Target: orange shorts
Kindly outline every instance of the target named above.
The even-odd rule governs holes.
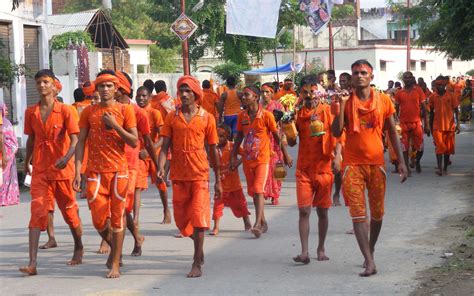
[[[247,207],[247,203],[242,189],[231,192],[223,192],[221,198],[217,199],[214,199],[213,214],[213,221],[223,216],[223,211],[224,207],[230,207],[235,217],[240,218],[250,215]]]
[[[39,228],[43,231],[46,230],[48,223],[48,214],[51,210],[51,206],[54,211],[54,201],[56,200],[65,222],[72,228],[76,228],[81,224],[78,212],[78,206],[75,198],[75,194],[72,188],[72,180],[47,180],[46,175],[34,175],[32,179],[30,192],[32,197],[31,202],[31,216],[29,224],[29,228]]]
[[[296,184],[297,200],[298,208],[309,207],[311,206],[325,209],[330,208],[332,204],[331,197],[332,185],[334,180],[334,176],[332,174],[298,170],[296,170]]]
[[[138,172],[136,188],[144,189],[148,189],[148,176],[150,176],[151,180],[151,182],[155,184],[158,190],[162,191],[166,191],[167,187],[165,182],[161,182],[157,183],[158,181],[156,176],[157,172],[155,166],[150,158],[149,158],[145,160],[140,160],[139,164],[140,164],[139,170]]]
[[[201,180],[197,181],[173,181],[172,187],[173,191],[173,207],[174,217],[176,224],[182,235],[187,237],[192,235],[195,227],[208,229],[210,226],[210,207],[209,184],[207,180]]]
[[[92,219],[95,228],[100,232],[105,230],[107,217],[111,219],[111,226],[114,232],[119,232],[123,230],[123,219],[125,208],[125,203],[128,190],[128,182],[129,178],[127,172],[97,173],[93,172],[89,172],[87,178],[87,196],[89,207],[91,211]]]
[[[263,194],[265,185],[269,174],[269,164],[259,164],[254,167],[250,167],[244,163],[243,168],[247,183],[247,191],[249,195],[253,197],[256,194]]]
[[[365,222],[367,216],[366,209],[365,190],[367,187],[371,219],[378,221],[382,220],[384,213],[384,201],[386,185],[386,173],[384,167],[375,165],[358,165],[354,166],[349,166],[345,167],[342,179],[342,189],[344,197],[347,198],[349,205],[350,212],[353,222]]]
[[[455,140],[455,135],[454,131],[443,131],[433,130],[433,138],[435,146],[435,153],[438,154],[454,154]]]
[[[420,122],[400,123],[400,126],[402,130],[402,136],[401,140],[403,151],[409,151],[410,145],[410,136],[411,140],[412,147],[414,147],[416,151],[423,151],[423,132],[421,120]]]
[[[126,213],[129,214],[133,211],[134,204],[135,198],[135,189],[137,188],[136,183],[137,185],[137,177],[138,171],[136,170],[130,169],[128,172],[128,189],[125,204]]]

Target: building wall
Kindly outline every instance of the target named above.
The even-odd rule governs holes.
[[[130,64],[135,65],[148,65],[150,64],[150,60],[149,45],[139,45],[129,44],[129,48],[130,47],[128,51],[130,56]]]
[[[127,50],[122,50],[116,47],[115,51],[116,69],[122,71],[129,72],[130,70],[131,65],[130,60],[130,55]],[[109,49],[99,49],[102,53],[102,69],[114,69],[113,58],[112,51]]]
[[[20,6],[14,11],[11,11],[11,2],[9,1],[0,6],[0,21],[9,23],[11,31],[10,50],[10,60],[16,64],[21,64],[25,63],[24,45],[24,33],[23,29],[25,25],[34,26],[38,27],[39,33],[39,62],[40,68],[49,68],[48,35],[45,23],[46,13],[46,9],[45,0],[28,0],[20,2]],[[22,142],[26,139],[23,135],[24,115],[24,111],[27,107],[26,88],[26,81],[25,76],[21,76],[18,81],[14,83],[11,91],[13,104],[12,109],[13,123],[15,127],[15,131],[18,137],[22,137]]]

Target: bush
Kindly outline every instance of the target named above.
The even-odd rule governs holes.
[[[240,75],[245,71],[249,69],[249,67],[244,65],[240,65],[233,62],[228,62],[214,67],[213,71],[218,75],[224,80],[225,80],[230,77],[234,77],[236,80],[240,80]]]
[[[59,35],[54,36],[51,41],[51,49],[56,50],[67,49],[70,42],[76,43],[80,43],[84,42],[89,51],[95,51],[96,47],[89,34],[89,33],[82,31],[75,31],[71,32],[67,32]]]
[[[472,69],[468,71],[467,70],[466,75],[473,76],[474,76],[474,69]]]

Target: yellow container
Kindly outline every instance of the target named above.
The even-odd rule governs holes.
[[[324,123],[319,120],[315,120],[310,122],[311,137],[320,136],[324,135],[325,134],[324,127]]]
[[[295,140],[297,137],[298,133],[294,122],[292,120],[291,122],[282,124],[283,131],[288,139]]]
[[[274,179],[281,181],[282,181],[286,178],[287,172],[285,167],[283,163],[281,162],[277,162],[274,169],[273,174]]]

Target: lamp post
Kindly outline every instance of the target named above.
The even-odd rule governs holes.
[[[183,65],[184,75],[190,75],[189,58],[189,48],[188,41],[187,39],[182,41],[182,49],[183,61]],[[182,14],[185,14],[185,0],[180,0],[181,4],[181,10]]]
[[[407,22],[407,62],[406,67],[407,71],[410,71],[411,69],[411,33],[410,22],[410,18],[408,15]],[[407,0],[407,8],[410,8],[410,0]]]

